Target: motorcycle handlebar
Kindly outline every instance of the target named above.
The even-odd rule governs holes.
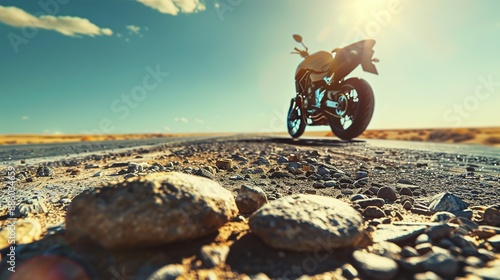
[[[305,58],[306,57],[308,56],[307,50],[305,51],[303,51],[299,49],[296,47],[293,49],[297,52],[292,52],[292,54],[298,54]]]

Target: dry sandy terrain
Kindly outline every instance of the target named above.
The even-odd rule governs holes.
[[[138,139],[153,138],[178,137],[183,135],[177,134],[124,134],[100,135],[58,134],[53,135],[35,134],[11,134],[7,135],[3,134],[5,135],[0,135],[0,145],[30,144],[62,143],[72,142],[89,141],[106,141],[119,140]]]
[[[99,135],[69,134],[55,134],[51,135],[37,134],[0,134],[0,145],[32,144],[64,143],[77,142],[87,142],[112,141],[142,139],[164,138],[177,137],[187,137],[208,136],[215,135],[222,136],[226,134],[222,133],[201,133],[179,134],[146,133],[148,134],[103,134]]]
[[[366,130],[359,138],[374,139],[400,140],[433,142],[450,143],[476,144],[485,145],[491,145],[500,147],[500,127],[493,128],[466,128],[444,129],[405,129],[383,130]],[[331,132],[325,134],[331,136]]]

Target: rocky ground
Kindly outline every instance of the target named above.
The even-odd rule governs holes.
[[[18,162],[10,169],[5,165],[0,172],[5,179],[2,186],[0,216],[0,279],[68,279],[397,279],[500,279],[500,158],[369,147],[361,143],[341,143],[333,141],[286,141],[269,138],[200,141],[190,144],[173,143],[166,145],[52,161],[33,165]],[[15,273],[11,272],[13,254],[10,249],[9,235],[15,227]]]

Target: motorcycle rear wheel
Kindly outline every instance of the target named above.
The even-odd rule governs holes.
[[[372,118],[374,107],[374,95],[371,87],[365,80],[357,78],[351,78],[342,82],[340,86],[345,95],[347,107],[344,113],[336,116],[328,115],[329,124],[333,133],[338,137],[344,140],[350,140],[357,137],[365,131]]]
[[[306,124],[303,117],[302,110],[299,104],[297,103],[295,97],[291,102],[289,110],[287,116],[287,126],[288,132],[293,138],[297,138],[301,136],[304,132],[305,130]]]

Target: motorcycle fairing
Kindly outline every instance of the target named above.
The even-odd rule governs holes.
[[[366,39],[335,50],[335,58],[331,53],[324,51],[320,51],[306,57],[305,60],[300,63],[296,71],[295,78],[299,79],[304,70],[309,70],[310,79],[314,83],[321,81],[326,77],[333,76],[333,80],[334,84],[338,83],[358,66],[361,64],[363,70],[374,74],[378,74],[378,71],[372,61],[373,53],[374,55],[373,47],[375,44],[375,40],[370,39]]]
[[[336,53],[332,67],[331,72],[334,73],[334,82],[338,82],[341,80],[356,68],[360,63],[364,71],[369,72],[375,74],[379,74],[375,66],[372,61],[372,57],[374,53],[373,48],[375,44],[375,40],[368,39],[366,40],[362,40],[352,44],[345,47],[336,49]]]

